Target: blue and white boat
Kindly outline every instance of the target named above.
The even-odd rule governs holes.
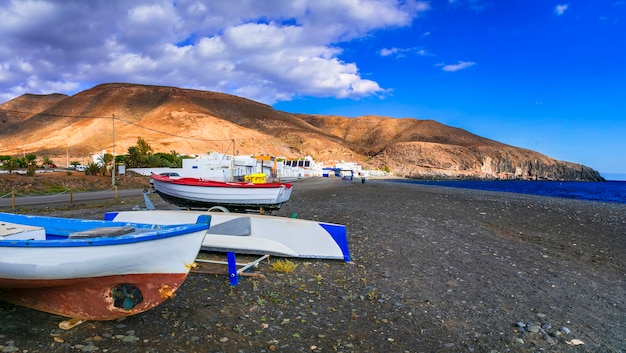
[[[0,300],[46,312],[80,320],[111,320],[140,313],[155,307],[172,297],[186,278],[195,261],[210,223],[210,216],[204,215],[183,225],[163,225],[76,219],[0,213]]]

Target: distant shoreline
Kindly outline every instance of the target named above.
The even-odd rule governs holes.
[[[586,201],[603,202],[626,204],[626,182],[618,181],[589,182],[585,181],[537,181],[515,180],[426,180],[385,177],[377,177],[373,178],[366,178],[365,183],[376,181],[396,182],[402,184],[420,185],[440,187],[448,187],[472,190],[481,190],[491,192],[504,192],[546,197],[555,197],[565,199],[577,199]],[[360,177],[348,182],[339,178],[312,178],[312,180],[303,179],[293,183],[297,185],[322,183],[326,182],[331,183],[337,180],[346,183],[361,183]]]

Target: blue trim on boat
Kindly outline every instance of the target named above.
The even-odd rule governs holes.
[[[210,225],[211,220],[211,216],[209,215],[199,215],[196,220],[196,222],[197,224],[204,223],[208,225]]]
[[[107,221],[113,221],[115,218],[119,213],[120,212],[106,212],[104,215],[104,220]]]
[[[0,222],[6,222],[45,228],[47,240],[0,240],[0,247],[65,247],[98,246],[134,243],[177,236],[199,231],[205,231],[209,229],[210,216],[201,223],[180,225],[160,225],[136,223],[77,219],[0,213]],[[130,226],[135,228],[135,233],[111,237],[68,238],[69,234],[101,227],[122,227]]]
[[[350,262],[351,260],[350,254],[348,246],[347,239],[346,227],[342,225],[330,224],[324,223],[320,223],[320,226],[326,230],[331,236],[338,245],[342,251],[343,256],[345,262]]]

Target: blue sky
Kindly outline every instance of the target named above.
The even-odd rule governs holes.
[[[531,149],[558,159],[584,164],[595,169],[609,179],[626,179],[626,0],[585,1],[505,0],[451,0],[427,1],[363,0],[263,1],[259,0],[205,1],[35,0],[0,2],[0,103],[26,93],[63,93],[71,95],[100,83],[119,82],[163,85],[223,92],[249,98],[288,112],[348,116],[375,115],[433,120],[514,146]]]

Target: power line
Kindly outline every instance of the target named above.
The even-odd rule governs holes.
[[[22,111],[6,109],[0,109],[0,112],[5,112],[21,114],[39,115],[52,117],[73,118],[99,119],[110,119],[110,117],[96,116],[84,116],[86,115],[81,116],[75,115],[77,116],[69,115],[58,114],[44,113],[37,113]]]
[[[193,140],[207,142],[217,142],[232,141],[232,139],[215,140],[198,138],[187,136],[183,136],[158,130],[156,129],[140,125],[133,122],[127,121],[114,115],[113,119],[120,121],[133,126],[157,133],[173,137],[184,138],[189,140]],[[34,114],[30,112],[21,111],[5,109],[0,109],[0,112],[5,112],[21,114],[41,115],[44,116],[64,118],[92,119],[111,119],[111,116],[106,116],[72,115],[57,114],[45,113],[38,113]]]

